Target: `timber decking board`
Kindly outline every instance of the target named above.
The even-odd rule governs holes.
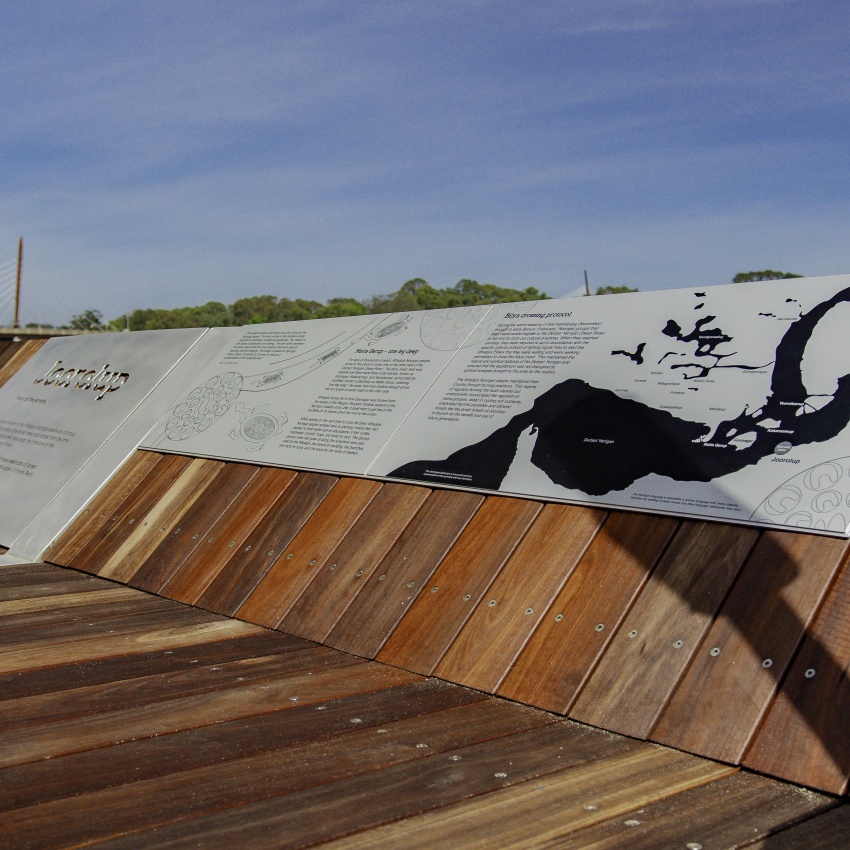
[[[606,512],[564,505],[549,504],[544,507],[488,591],[435,669],[435,675],[492,693],[502,680],[531,634],[605,520]]]
[[[92,546],[86,545],[68,565],[92,573],[97,573],[104,565],[112,554],[134,531],[137,523],[141,523],[151,509],[170,487],[174,480],[192,462],[191,458],[175,455],[163,455],[136,488],[116,509],[111,515],[108,526],[104,526],[102,536],[92,538]]]
[[[741,572],[719,614],[703,640],[651,735],[653,740],[731,763],[739,763],[774,693],[825,594],[848,547],[848,541],[812,535],[768,531],[763,536]]]
[[[607,518],[497,690],[500,695],[562,713],[567,712],[607,646],[634,599],[647,580],[678,526],[678,521],[669,518],[614,512]]]
[[[582,828],[616,817],[621,817],[658,800],[711,782],[729,774],[733,768],[699,760],[673,751],[653,750],[649,745],[637,745],[632,749],[600,757],[581,767],[566,769],[465,801],[325,845],[330,850],[345,848],[399,848],[429,850],[434,847],[469,848],[496,847],[505,848],[556,847],[559,839]],[[256,848],[273,846],[265,843]]]
[[[118,581],[132,583],[136,571],[176,526],[180,519],[183,511],[189,508],[202,497],[216,475],[224,466],[223,462],[200,458],[192,460],[151,508],[141,522],[137,522],[134,530],[121,545],[115,548],[99,571],[99,575]]]
[[[156,737],[64,756],[57,766],[49,761],[33,762],[0,771],[0,797],[3,801],[3,810],[25,807],[73,796],[215,765],[222,762],[243,759],[331,738],[354,730],[382,728],[386,724],[487,700],[483,694],[429,678],[381,690],[337,697],[321,706],[297,704],[274,712],[195,728]]]
[[[227,564],[196,601],[198,605],[213,611],[232,616],[252,593],[259,583],[290,544],[298,532],[338,481],[336,477],[315,473],[301,472],[265,516],[263,526],[257,526],[232,556],[233,565]]]
[[[121,602],[134,597],[134,589],[122,586],[114,587],[97,587],[87,588],[79,592],[67,592],[51,595],[30,596],[14,600],[0,601],[0,625],[7,616],[27,613],[44,612],[55,612],[61,609],[78,609],[88,607],[96,597],[99,603]]]
[[[759,531],[741,526],[718,527],[715,523],[689,521],[683,522],[663,557],[622,622],[570,712],[573,719],[641,739],[646,737],[668,700],[689,660],[711,623],[759,536]]]
[[[543,506],[538,502],[502,497],[489,497],[466,527],[452,548],[401,620],[377,656],[377,660],[427,674],[431,673]]]
[[[111,525],[111,518],[120,504],[131,495],[163,456],[154,452],[134,451],[109,480],[45,552],[44,558],[52,563],[70,567],[87,547],[93,547],[98,539],[102,536],[101,531]]]
[[[850,719],[850,682],[847,677],[850,666],[850,560],[846,556],[840,573],[802,645],[744,760],[744,764],[756,770],[827,790],[836,794],[845,792],[850,771],[850,737],[847,724]]]
[[[226,690],[272,680],[314,661],[321,663],[327,654],[314,645],[284,642],[287,650],[270,655],[193,665],[187,670],[179,672],[157,673],[125,680],[64,690],[59,695],[47,694],[0,701],[0,732],[36,725],[70,720],[92,714],[126,711],[144,702],[151,704]]]
[[[170,533],[144,561],[132,577],[133,587],[158,593],[177,571],[194,550],[207,538],[222,515],[242,493],[259,471],[259,467],[240,463],[227,463],[218,472],[213,480],[205,490],[202,498],[197,499],[185,512],[181,513],[175,526]]]
[[[290,651],[294,642],[301,644],[300,639],[271,634],[263,630],[253,630],[249,633],[231,637],[227,636],[202,643],[173,644],[168,648],[133,654],[119,654],[91,659],[78,658],[68,663],[15,671],[0,676],[0,701],[51,694],[90,686],[122,682],[153,675],[175,673],[201,665],[208,665]]]
[[[236,620],[210,619],[179,626],[164,627],[152,625],[114,634],[93,634],[58,642],[48,637],[7,650],[0,647],[0,675],[60,666],[124,655],[145,654],[157,649],[168,651],[171,647],[189,646],[257,634],[257,627]]]
[[[795,827],[770,836],[751,845],[749,850],[813,850],[839,850],[850,845],[850,804],[845,803],[816,818],[812,818]]]
[[[276,751],[184,771],[150,781],[134,782],[86,795],[87,799],[69,798],[0,815],[0,840],[9,835],[25,841],[49,824],[54,835],[68,842],[86,842],[152,827],[160,827],[156,842],[162,841],[170,823],[202,814],[215,825],[218,809],[256,808],[256,801],[282,802],[293,816],[298,802],[316,786],[327,790],[328,784],[363,774],[371,781],[375,771],[385,772],[400,763],[432,760],[436,754],[457,749],[473,742],[511,735],[546,722],[546,717],[521,716],[507,706],[478,702],[384,724],[380,730],[355,728],[332,738],[289,747],[285,759]],[[85,816],[81,802],[101,813],[96,822]],[[246,835],[243,846],[255,846],[256,837]],[[144,806],[134,805],[139,799],[146,801]],[[427,749],[416,745],[427,740]],[[140,840],[150,842],[150,837],[142,835]]]
[[[485,499],[481,495],[448,490],[434,490],[354,599],[328,637],[330,646],[373,659],[401,619],[410,603],[417,596]]]
[[[286,548],[238,611],[237,617],[274,628],[286,614],[378,492],[381,485],[376,482],[343,477],[330,491],[301,530]]]
[[[307,587],[276,627],[282,631],[322,643],[352,601],[416,513],[429,494],[429,489],[405,484],[388,483],[383,485]]]
[[[607,740],[560,722],[523,730],[519,721],[513,733],[496,737],[485,727],[483,736],[458,724],[461,732],[430,734],[423,728],[418,738],[430,742],[425,751],[387,752],[393,742],[375,737],[371,771],[365,758],[350,775],[286,789],[288,794],[268,795],[254,803],[210,815],[199,822],[193,820],[158,829],[155,840],[183,845],[192,840],[196,846],[220,846],[229,835],[232,841],[241,825],[243,842],[253,848],[297,848],[309,843],[328,841],[351,832],[361,832],[393,820],[452,805],[469,798],[476,797],[615,754],[626,752],[639,745],[623,740]],[[123,848],[141,847],[152,838],[142,833],[114,845]],[[349,741],[350,749],[364,745]]]
[[[0,366],[0,386],[1,388],[28,360],[34,356],[47,340],[43,340],[28,340],[18,343],[12,345],[8,356]]]
[[[734,773],[736,769],[594,729],[475,691],[357,658],[292,637],[201,611],[197,626],[161,629],[162,616],[151,612],[146,632],[109,632],[108,624],[125,622],[110,612],[112,588],[145,601],[150,595],[88,577],[104,590],[83,595],[103,598],[103,611],[89,611],[99,631],[95,640],[60,636],[47,622],[55,608],[44,609],[45,628],[20,650],[0,648],[0,659],[10,671],[0,678],[0,842],[18,848],[79,846],[93,842],[102,847],[267,847],[528,846],[579,846],[591,834],[617,847],[611,836],[639,837],[645,847],[683,846],[682,841],[757,839],[776,829],[769,842],[803,829],[845,847],[850,823],[823,809],[835,801],[773,780]],[[18,586],[30,566],[32,590],[70,571],[57,567],[22,565],[13,568]],[[138,602],[138,611],[163,605],[186,612],[179,602]],[[809,817],[801,826],[784,830],[793,820]]]
[[[829,810],[836,803],[830,798],[749,774],[740,772],[653,802],[631,813],[631,817],[613,818],[557,839],[558,850],[585,850],[591,847],[595,850],[658,850],[662,848],[729,848],[747,846],[753,841]]]
[[[234,553],[244,545],[246,539],[264,519],[280,497],[296,478],[296,473],[290,470],[266,467],[260,470],[248,483],[241,493],[239,499],[235,500],[189,554],[159,591],[163,596],[193,605],[231,560]]]

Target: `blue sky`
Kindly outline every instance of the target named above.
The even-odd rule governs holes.
[[[523,4],[498,0],[320,0],[280,2],[113,2],[98,0],[7,2],[0,17],[0,267],[16,256],[18,236],[25,237],[23,321],[66,322],[75,311],[100,309],[108,319],[139,307],[172,307],[264,293],[318,299],[390,292],[417,275],[442,288],[464,278],[562,295],[582,285],[585,268],[592,284],[652,289],[725,283],[738,271],[769,267],[813,275],[850,272],[850,5],[844,0],[531,0]]]

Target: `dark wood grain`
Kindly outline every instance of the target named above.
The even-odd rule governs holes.
[[[429,582],[411,606],[377,656],[378,660],[426,674],[432,672],[515,548],[542,507],[540,503],[517,499],[491,496],[487,498],[438,568]]]
[[[525,536],[435,670],[435,675],[490,692],[495,690],[556,595],[570,575],[606,517],[606,512],[587,508],[551,504],[544,507]]]
[[[318,703],[335,696],[376,690],[412,681],[414,674],[388,667],[383,667],[321,647],[316,647],[278,656],[280,675],[261,684],[242,685],[209,692],[175,698],[135,707],[18,729],[14,736],[9,736],[0,756],[0,766],[10,766],[113,745],[126,741],[170,734],[178,731],[276,711],[294,704]],[[301,665],[297,656],[308,652],[313,653],[310,666]]]
[[[500,695],[563,713],[568,711],[629,609],[634,599],[647,580],[678,526],[673,519],[620,512],[612,512],[536,628],[497,691]]]
[[[564,769],[428,812],[344,838],[329,846],[336,850],[386,850],[400,848],[411,850],[430,850],[435,847],[458,848],[528,848],[557,847],[560,840],[574,832],[612,818],[620,818],[657,801],[721,778],[731,772],[731,768],[697,760],[685,755],[636,743],[632,749],[608,754],[571,768]],[[273,846],[269,840],[253,845],[259,849]],[[211,846],[224,847],[220,842]]]
[[[98,571],[99,576],[126,583],[130,582],[140,566],[177,525],[184,510],[194,504],[204,493],[224,465],[221,461],[198,458],[191,461],[150,509],[141,521],[136,522],[134,530],[112,553]]]
[[[847,541],[811,535],[772,531],[765,533],[742,571],[717,619],[706,635],[651,736],[656,741],[732,763],[738,763],[810,623],[829,586],[848,545]]]
[[[94,546],[96,537],[102,537],[102,529],[109,526],[118,506],[132,494],[162,456],[154,452],[136,451],[131,454],[118,470],[82,510],[68,527],[46,551],[43,558],[52,563],[67,566],[74,564],[85,546]]]
[[[850,682],[847,677],[850,666],[850,567],[847,558],[819,613],[804,641],[744,760],[745,765],[755,770],[783,777],[802,784],[838,794],[845,792],[850,771],[850,737],[847,726],[850,715]]]
[[[636,810],[560,837],[557,842],[558,850],[623,850],[658,850],[662,848],[728,848],[749,847],[751,842],[827,810],[836,804],[831,798],[778,782],[741,772],[684,791],[645,805]]]
[[[0,676],[0,699],[5,700],[48,694],[59,694],[63,691],[130,680],[147,676],[179,672],[198,666],[225,662],[289,651],[294,647],[309,645],[299,639],[243,626],[243,633],[232,637],[225,634],[204,642],[173,643],[169,646],[131,654],[116,654],[90,659],[78,655],[66,664],[60,663],[51,666],[20,670]],[[136,592],[129,588],[119,588],[123,591]]]
[[[306,524],[276,560],[262,580],[239,609],[236,615],[243,619],[272,627],[279,623],[380,489],[379,483],[362,479],[344,478],[339,480],[310,517]]]
[[[265,516],[263,522],[250,533],[197,601],[200,607],[228,615],[234,615],[290,544],[296,535],[337,482],[337,478],[324,474],[301,472]]]
[[[0,840],[12,834],[25,840],[48,824],[53,836],[70,844],[157,826],[156,843],[185,837],[184,824],[176,823],[173,831],[160,826],[191,815],[206,815],[200,829],[190,833],[196,846],[210,846],[222,828],[234,825],[233,815],[238,813],[246,846],[281,846],[280,830],[269,833],[269,823],[285,818],[290,824],[291,847],[304,845],[304,831],[312,820],[314,840],[326,837],[334,820],[327,797],[334,796],[341,815],[366,806],[365,788],[374,806],[384,799],[386,805],[409,806],[410,781],[401,765],[442,762],[433,785],[435,795],[453,773],[476,775],[490,786],[502,784],[491,765],[505,766],[512,755],[521,751],[534,766],[557,762],[565,739],[542,712],[518,712],[515,708],[487,700],[386,724],[379,729],[358,729],[332,739],[290,748],[285,759],[275,752],[185,772],[150,783],[135,783],[90,795],[0,814]],[[463,749],[494,738],[508,748],[509,756],[500,759],[489,747],[489,758]],[[81,816],[81,809],[95,805],[102,816],[96,822]],[[125,846],[151,846],[151,837],[143,834]],[[478,755],[479,771],[465,769],[463,762]],[[148,801],[145,807],[130,804],[141,795]],[[440,754],[460,755],[460,766]],[[600,747],[596,740],[584,748]]]
[[[846,803],[833,809],[818,817],[811,818],[792,828],[785,830],[749,845],[748,850],[821,850],[837,850],[850,846],[850,806]]]
[[[375,691],[339,696],[318,706],[294,704],[280,710],[159,736],[7,768],[0,772],[0,797],[3,801],[3,810],[25,807],[122,785],[148,780],[270,752],[285,753],[289,748],[342,735],[357,730],[380,728],[387,724],[486,700],[483,694],[432,679],[422,680]]]
[[[689,661],[711,623],[759,536],[757,530],[738,526],[719,527],[714,523],[686,521],[681,526],[662,559],[621,624],[569,715],[574,719],[638,738],[645,738],[663,709]]]
[[[357,595],[327,638],[329,645],[373,659],[411,603],[430,579],[439,564],[484,500],[481,495],[445,490],[433,491]]]
[[[121,503],[110,516],[109,524],[103,527],[101,534],[92,535],[69,565],[75,568],[96,574],[101,569],[118,547],[133,533],[137,524],[142,522],[147,514],[165,493],[174,481],[191,463],[191,458],[174,455],[165,455],[160,457],[155,465],[134,490]]]
[[[292,607],[277,625],[279,630],[323,643],[349,605],[411,520],[430,492],[427,488],[403,484],[388,483],[383,485]]]
[[[160,590],[162,594],[172,599],[194,604],[210,585],[256,527],[264,522],[265,517],[283,493],[296,478],[296,473],[287,469],[265,468],[252,477],[239,496],[205,535],[198,533],[200,542]]]
[[[179,515],[176,524],[170,532],[141,564],[132,577],[132,586],[158,594],[196,548],[209,537],[214,526],[219,523],[223,514],[243,492],[250,482],[258,473],[259,467],[238,463],[226,463],[203,493],[203,497],[198,499]]]
[[[163,627],[150,624],[146,627],[142,624],[139,629],[79,636],[58,642],[46,636],[38,640],[33,639],[21,646],[7,648],[0,646],[0,676],[21,671],[31,671],[107,658],[149,653],[155,651],[168,651],[175,647],[186,647],[256,634],[260,627],[234,620],[215,618],[210,615],[199,622],[193,620],[183,626],[171,625]]]

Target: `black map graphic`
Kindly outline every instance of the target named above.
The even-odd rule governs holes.
[[[689,421],[578,379],[567,379],[536,398],[531,408],[513,417],[510,422],[477,443],[464,447],[442,460],[416,460],[394,469],[389,476],[409,479],[453,482],[498,491],[515,457],[520,436],[530,430],[537,436],[530,460],[557,485],[595,496],[623,489],[652,472],[679,481],[707,482],[755,464],[775,451],[780,442],[800,445],[829,440],[837,435],[850,423],[850,375],[841,376],[827,403],[815,405],[802,380],[802,362],[806,346],[819,322],[838,304],[850,301],[850,287],[812,308],[789,326],[776,349],[769,394],[764,404],[751,412],[747,407],[735,418],[721,422],[713,432],[706,423]],[[748,434],[753,440],[743,446],[734,440]],[[681,331],[668,324],[667,333],[674,336]],[[705,333],[700,342],[714,352]]]

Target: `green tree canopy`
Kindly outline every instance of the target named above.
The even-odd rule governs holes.
[[[316,301],[264,295],[252,296],[239,299],[229,306],[219,302],[209,302],[205,305],[170,309],[141,309],[114,319],[110,324],[119,329],[146,330],[170,328],[237,326],[241,325],[380,313],[403,312],[465,306],[545,299],[550,297],[532,286],[521,290],[480,283],[471,279],[462,279],[453,287],[438,290],[420,277],[408,281],[392,294],[374,296],[361,302],[353,298],[339,297],[329,299],[324,305]]]
[[[760,271],[756,271],[742,272],[735,275],[732,281],[734,283],[762,281],[784,279],[798,278],[803,276],[793,273],[767,269]]]
[[[610,286],[599,287],[595,294],[598,295],[615,294],[633,292],[637,292],[638,288],[630,288],[626,286]]]

